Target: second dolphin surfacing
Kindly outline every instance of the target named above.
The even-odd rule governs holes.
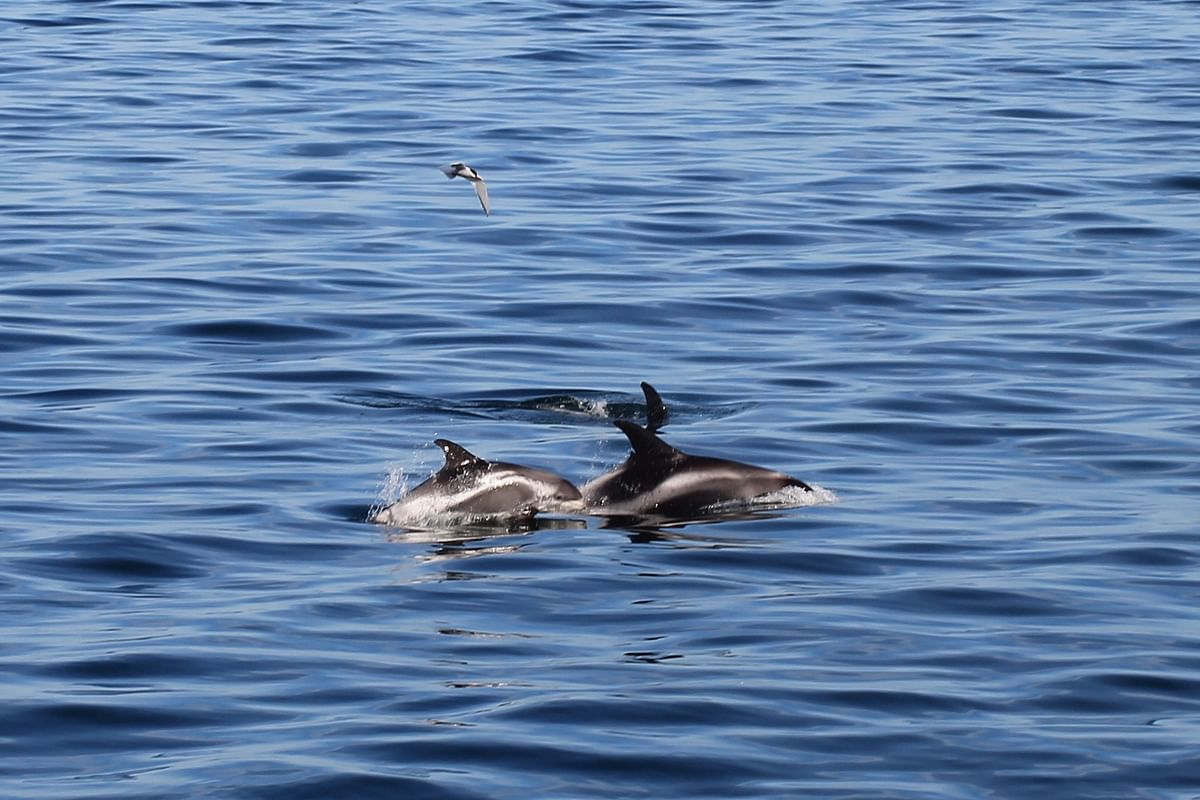
[[[677,519],[694,518],[726,505],[752,500],[789,487],[810,493],[814,490],[805,482],[777,471],[724,459],[691,455],[674,448],[656,435],[653,429],[665,422],[665,410],[658,419],[650,386],[643,384],[651,408],[649,429],[628,421],[620,420],[615,422],[629,440],[632,450],[626,461],[611,471],[587,483],[581,490],[590,513],[611,516],[654,517]]]
[[[581,493],[571,482],[549,471],[502,462],[491,462],[476,456],[452,441],[440,439],[434,441],[442,450],[446,461],[438,472],[371,517],[372,522],[390,525],[425,525],[450,517],[458,519],[507,518],[531,517],[538,512],[575,512],[583,510]]]

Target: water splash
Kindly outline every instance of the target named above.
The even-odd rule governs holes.
[[[811,492],[799,486],[791,486],[766,494],[751,498],[724,502],[712,506],[705,510],[716,514],[732,511],[780,510],[784,509],[801,508],[833,504],[839,501],[837,494],[830,489],[811,483]]]

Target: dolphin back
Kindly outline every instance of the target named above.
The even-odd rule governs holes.
[[[628,437],[635,458],[645,458],[670,461],[675,461],[682,458],[683,454],[657,436],[652,430],[626,420],[615,420],[614,424]]]
[[[433,442],[443,451],[445,462],[437,475],[443,478],[449,478],[458,476],[468,472],[486,469],[490,465],[487,461],[471,453],[458,444],[446,439],[438,439]]]
[[[656,432],[667,424],[668,418],[668,410],[659,394],[651,384],[642,381],[641,386],[645,395],[647,410],[647,431]]]

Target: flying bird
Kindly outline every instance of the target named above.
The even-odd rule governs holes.
[[[461,177],[471,182],[485,214],[490,216],[490,206],[486,184],[482,176],[473,168],[462,162],[456,162],[440,167],[440,170],[450,179]]]

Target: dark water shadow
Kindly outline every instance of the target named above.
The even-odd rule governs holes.
[[[583,530],[589,526],[586,520],[571,518],[547,517],[528,517],[499,520],[492,524],[478,522],[454,527],[385,527],[385,537],[388,542],[400,545],[426,544],[432,546],[419,557],[423,561],[438,561],[519,552],[530,542],[522,538],[539,531]]]

